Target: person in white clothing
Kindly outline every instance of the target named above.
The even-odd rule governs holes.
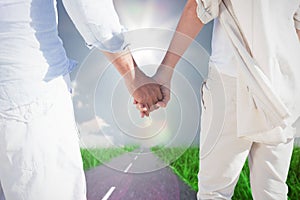
[[[167,53],[153,78],[161,84],[164,99],[156,104],[165,108],[170,98],[170,85],[173,71],[178,61],[205,24],[214,19],[214,25],[212,43],[212,54],[210,58],[208,77],[201,88],[202,94],[202,108],[200,142],[200,167],[198,177],[199,183],[197,199],[231,199],[242,168],[247,158],[250,166],[250,177],[253,199],[261,200],[287,199],[288,188],[286,182],[293,146],[296,131],[293,125],[299,116],[299,110],[300,84],[299,80],[300,70],[300,0],[289,1],[255,0],[188,0],[178,24]]]
[[[76,62],[68,59],[57,31],[57,17],[56,0],[45,1],[41,0],[0,0],[0,7],[0,141],[0,180],[4,196],[0,197],[9,200],[86,200],[86,186],[74,117],[69,85],[69,72],[75,67]],[[137,101],[150,106],[154,104],[161,98],[160,86],[152,79],[144,75],[137,67],[130,53],[126,48],[127,44],[122,36],[123,28],[115,11],[112,0],[92,0],[88,1],[82,0],[63,0],[65,7],[83,37],[90,48],[95,47],[101,50],[114,64],[124,78],[129,91]],[[157,95],[150,96],[149,91]]]

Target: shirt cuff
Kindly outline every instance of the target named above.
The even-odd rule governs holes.
[[[202,23],[206,24],[211,21],[215,18],[218,17],[219,13],[219,1],[217,0],[206,1],[200,0],[196,0],[197,4],[198,4],[197,9],[197,15],[199,19],[200,19]]]
[[[123,51],[129,46],[129,42],[128,44],[125,40],[124,34],[125,30],[124,28],[120,33],[112,33],[112,35],[111,37],[104,40],[97,40],[91,43],[87,43],[87,47],[91,49],[92,48],[96,48],[102,51],[106,51],[108,52],[115,53]]]
[[[64,5],[68,13],[75,25],[77,29],[80,33],[84,39],[86,43],[89,48],[95,47],[100,49],[104,51],[115,53],[123,50],[124,47],[128,45],[125,42],[123,34],[125,30],[123,26],[121,25],[112,0],[63,0]]]

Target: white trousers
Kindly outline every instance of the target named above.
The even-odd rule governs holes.
[[[286,182],[293,146],[293,139],[281,144],[274,146],[261,143],[257,143],[242,139],[237,137],[236,116],[236,78],[227,75],[219,73],[215,67],[210,67],[208,79],[202,86],[202,90],[203,94],[201,124],[200,147],[200,168],[198,176],[199,184],[198,182],[199,190],[197,196],[198,199],[230,199],[233,195],[235,186],[238,180],[240,173],[248,156],[250,172],[250,179],[252,195],[255,200],[282,200],[287,199],[288,188]]]
[[[70,93],[63,77],[59,77],[49,83],[49,91],[45,95],[29,105],[21,106],[15,109],[1,113],[0,122],[0,179],[4,195],[6,200],[86,200],[86,185],[79,145],[77,130],[75,125],[73,109]]]

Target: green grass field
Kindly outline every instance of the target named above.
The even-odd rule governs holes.
[[[197,179],[197,175],[199,167],[199,148],[188,148],[185,152],[183,148],[167,148],[153,147],[152,150],[156,155],[169,164],[171,160],[170,166],[175,173],[186,183],[194,190],[196,191],[198,190]],[[300,200],[300,148],[295,146],[293,153],[292,159],[287,182],[289,189],[288,195],[290,200]],[[234,193],[233,200],[246,199],[244,200],[252,199],[250,186],[249,179],[249,170],[248,165],[249,164],[245,163],[238,182]],[[174,160],[178,155],[182,155],[178,159]]]
[[[80,149],[83,161],[83,164],[84,170],[87,170],[100,165],[110,160],[115,157],[127,152],[130,152],[138,148],[138,146],[132,145],[128,146],[126,146],[122,148],[104,148],[84,149]]]

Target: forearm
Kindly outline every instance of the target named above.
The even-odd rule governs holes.
[[[104,51],[102,51],[102,52],[115,67],[122,76],[128,78],[134,78],[135,74],[134,73],[136,65],[136,64],[130,52],[131,51],[126,50],[126,51],[118,53],[112,53]]]
[[[168,50],[161,64],[169,67],[174,68],[179,60],[189,46],[198,34],[204,25],[199,19],[196,12],[197,6],[197,4],[195,0],[188,0],[177,26],[176,31],[172,39]]]
[[[296,29],[299,40],[300,40],[300,29]]]

